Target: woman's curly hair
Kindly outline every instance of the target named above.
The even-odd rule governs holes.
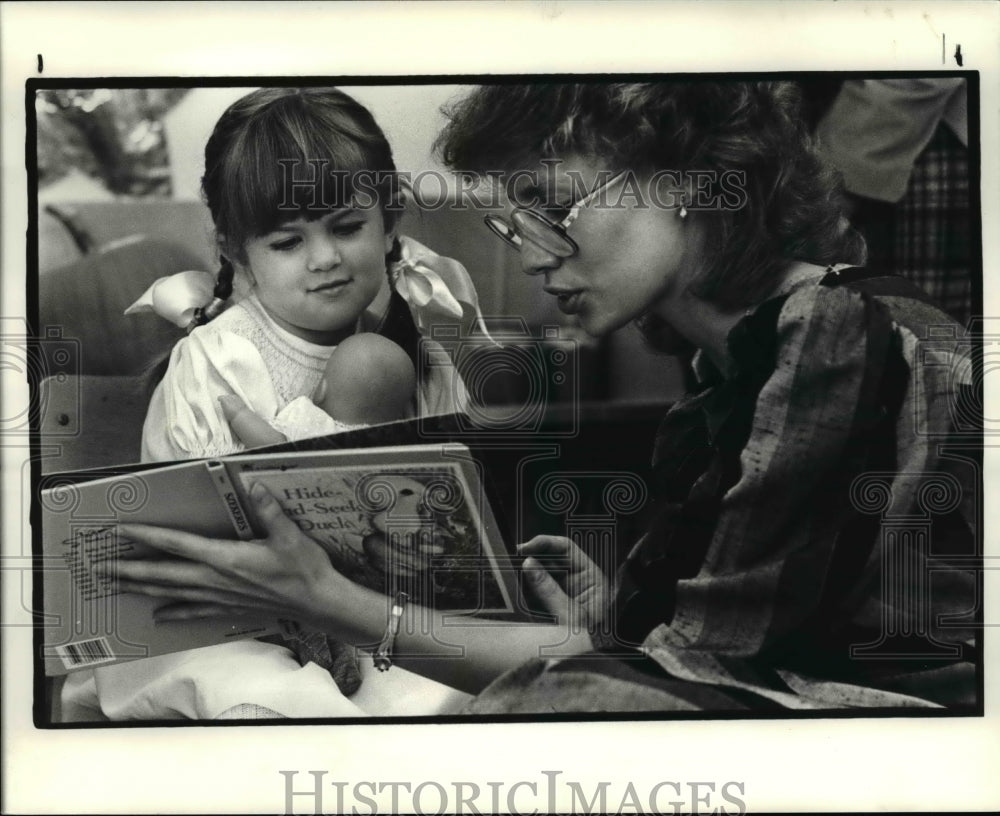
[[[764,298],[791,260],[801,260],[819,264],[864,262],[864,243],[843,218],[839,179],[834,171],[819,159],[800,113],[801,89],[792,82],[707,81],[692,78],[651,83],[499,84],[481,86],[444,111],[449,122],[435,144],[447,165],[480,174],[496,174],[537,165],[540,160],[578,155],[595,158],[611,169],[650,174],[663,170],[704,173],[705,178],[742,178],[746,204],[737,208],[699,211],[708,226],[702,275],[693,283],[693,293],[724,308],[743,308]]]

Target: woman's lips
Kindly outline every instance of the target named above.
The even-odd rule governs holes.
[[[577,313],[580,309],[583,290],[572,290],[546,289],[545,291],[556,297],[557,302],[557,306],[562,313],[570,315]]]

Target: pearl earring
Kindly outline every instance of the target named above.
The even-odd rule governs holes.
[[[678,215],[682,220],[687,218],[688,214],[688,211],[686,207],[686,195],[682,196],[681,204]]]

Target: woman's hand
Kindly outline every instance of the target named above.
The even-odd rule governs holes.
[[[232,614],[296,619],[304,623],[327,625],[348,610],[347,606],[331,609],[337,598],[349,599],[355,585],[334,570],[325,551],[286,516],[279,504],[262,485],[256,484],[251,491],[258,518],[267,531],[266,538],[249,541],[219,540],[166,528],[143,525],[120,525],[120,535],[161,553],[167,558],[120,559],[94,568],[99,573],[117,580],[118,590],[162,598],[171,602],[157,610],[156,619],[161,621],[200,618]]]
[[[527,557],[522,566],[535,594],[549,612],[557,616],[560,623],[569,624],[571,628],[591,631],[601,624],[607,614],[612,597],[612,586],[603,572],[581,549],[568,538],[556,536],[540,535],[518,546],[518,553]]]

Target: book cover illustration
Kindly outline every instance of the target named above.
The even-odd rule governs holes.
[[[486,525],[472,499],[472,492],[457,461],[435,464],[340,466],[335,469],[316,467],[245,471],[238,474],[244,495],[255,481],[268,487],[291,519],[324,548],[336,569],[355,582],[389,595],[405,590],[413,602],[440,610],[491,613],[511,612],[514,607],[503,573],[510,565],[502,565],[487,540]]]

